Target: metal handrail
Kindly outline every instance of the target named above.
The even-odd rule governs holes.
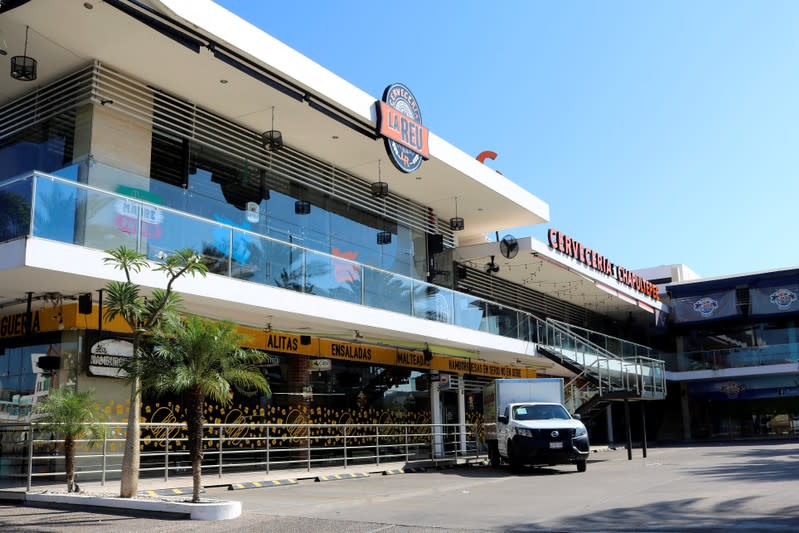
[[[221,478],[226,471],[246,469],[269,473],[272,469],[302,468],[308,472],[316,467],[329,466],[352,467],[355,463],[380,465],[387,462],[415,463],[485,458],[481,423],[470,424],[464,433],[459,423],[449,424],[255,424],[218,424],[204,425],[202,469],[205,475],[215,474]],[[64,474],[62,440],[41,435],[34,423],[0,425],[0,433],[6,469],[18,467],[16,472],[0,472],[0,477],[24,479],[29,491],[34,479]],[[158,474],[168,481],[170,474],[189,472],[186,423],[142,423],[140,443],[142,447],[140,472],[146,475]],[[89,439],[76,440],[76,479],[99,479],[101,484],[120,473],[127,424],[119,422],[103,423],[107,428],[106,434],[94,448],[89,448]],[[115,445],[119,451],[108,450]]]
[[[546,326],[550,326],[555,330],[566,335],[570,338],[579,340],[582,343],[594,349],[609,359],[622,361],[624,358],[615,354],[587,339],[581,336],[571,332],[569,328],[563,326],[564,324],[568,327],[568,324],[548,318],[546,320]]]
[[[554,319],[549,319],[550,322],[558,324],[569,330],[580,330],[592,335],[596,335],[619,342],[622,345],[630,346],[643,349],[648,354],[658,353],[653,348],[618,337],[595,331],[579,326],[574,325],[569,323]],[[578,336],[583,336],[579,334],[575,334]]]
[[[640,396],[660,397],[665,394],[665,361],[643,355],[620,356],[573,331],[571,325],[552,319],[540,323],[544,329],[539,332],[539,340],[545,345],[560,351],[559,357],[581,367],[581,371],[565,384],[564,391],[567,404],[574,413],[585,400],[594,394],[601,396],[608,392],[621,391],[631,391]],[[564,351],[564,338],[571,341],[572,346],[568,349],[574,352],[575,357],[567,356]],[[587,381],[589,377],[597,380],[596,385]],[[587,355],[592,355],[593,361],[587,362]],[[581,380],[587,380],[583,385],[577,386]],[[574,327],[583,331],[591,331],[584,328]]]

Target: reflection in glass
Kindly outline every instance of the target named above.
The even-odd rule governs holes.
[[[231,229],[170,211],[160,209],[162,225],[170,230],[155,232],[151,235],[143,235],[143,245],[146,249],[146,254],[149,259],[156,259],[161,253],[171,254],[182,248],[189,248],[202,257],[202,261],[208,266],[209,272],[228,275],[230,271],[230,265]]]
[[[0,190],[0,243],[27,235],[30,227],[31,194],[32,179],[26,179],[3,186]]]
[[[486,313],[486,302],[471,295],[459,293],[454,293],[455,320],[455,324],[464,327],[475,330],[479,329]]]
[[[431,284],[417,283],[414,284],[413,299],[413,308],[414,316],[448,324],[452,319],[452,291]]]
[[[0,359],[0,422],[17,421],[23,421],[29,419],[32,407],[36,404],[37,400],[47,395],[51,384],[52,376],[38,367],[36,363],[41,356],[60,353],[60,344],[40,344],[35,345],[5,349],[5,353]]]
[[[364,304],[371,307],[397,312],[407,315],[411,314],[412,303],[411,299],[412,289],[412,283],[410,279],[386,272],[369,269],[364,269]]]
[[[357,303],[361,303],[361,291],[362,283],[360,266],[349,261],[312,252],[306,252],[306,283],[305,292],[325,296],[339,300]]]

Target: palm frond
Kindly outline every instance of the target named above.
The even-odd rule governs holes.
[[[101,423],[103,419],[103,414],[94,408],[95,401],[93,389],[80,393],[76,392],[72,386],[63,386],[58,388],[50,390],[48,395],[36,406],[34,412],[39,416],[36,421],[39,428],[68,438],[75,438],[90,437],[92,446],[94,439],[102,438],[105,433],[105,427]]]
[[[154,347],[142,368],[144,375],[141,384],[153,391],[179,393],[198,387],[208,398],[224,404],[231,398],[231,385],[240,385],[268,392],[268,382],[255,365],[266,358],[264,354],[255,350],[241,349],[245,339],[231,322],[218,322],[190,315],[180,320],[173,314],[168,314],[155,330],[150,341]],[[148,376],[148,371],[154,375]]]
[[[145,255],[123,245],[115,249],[104,250],[104,252],[107,256],[102,261],[107,265],[111,265],[117,270],[121,270],[125,272],[129,282],[129,274],[132,272],[139,273],[148,263]]]
[[[190,248],[180,249],[169,255],[161,259],[153,270],[166,272],[168,276],[172,279],[188,274],[192,276],[198,275],[205,276],[207,272],[207,266],[202,261],[200,255]]]

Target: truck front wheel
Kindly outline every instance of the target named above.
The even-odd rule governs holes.
[[[519,472],[522,468],[522,464],[521,460],[518,455],[513,448],[512,444],[508,441],[508,448],[507,446],[508,454],[508,460],[510,465],[511,471],[515,472]]]
[[[488,452],[489,456],[490,466],[494,468],[498,468],[501,463],[501,457],[498,448],[498,444],[495,440],[488,443]]]

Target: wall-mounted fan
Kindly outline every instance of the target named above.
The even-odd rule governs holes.
[[[511,235],[505,235],[500,242],[500,251],[503,257],[508,259],[512,259],[518,254],[519,248],[518,242],[516,238]]]

